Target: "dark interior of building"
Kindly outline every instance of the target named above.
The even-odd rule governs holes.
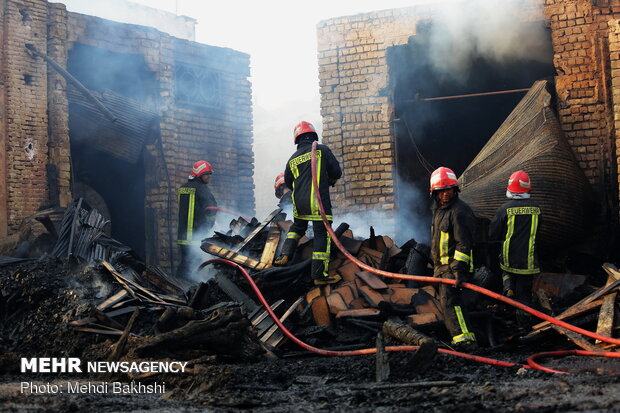
[[[481,54],[475,46],[467,48],[470,52],[466,57],[466,69],[448,73],[437,66],[438,59],[431,40],[434,33],[440,31],[448,37],[451,31],[442,29],[440,21],[420,25],[415,36],[410,37],[408,44],[391,48],[388,52],[388,65],[395,111],[394,129],[396,144],[396,156],[399,181],[398,193],[418,193],[426,196],[402,196],[398,198],[399,208],[415,209],[417,214],[430,219],[428,191],[428,184],[431,171],[440,166],[452,168],[458,177],[463,172],[524,95],[526,91],[464,97],[455,96],[518,90],[528,88],[538,79],[551,78],[555,73],[550,35],[543,22],[521,23],[520,31],[538,34],[535,43],[530,45],[531,59],[528,55],[510,56],[500,59]],[[457,39],[446,38],[445,41],[457,44]],[[420,202],[412,203],[413,198]]]
[[[107,209],[110,216],[112,237],[131,247],[142,258],[145,252],[145,170],[142,150],[144,143],[130,128],[125,127],[119,122],[112,122],[101,115],[100,111],[83,103],[83,94],[74,92],[69,94],[69,122],[72,162],[72,179],[74,183],[74,197],[88,197],[88,193],[76,193],[85,186],[91,188],[100,196],[98,200],[85,198],[96,208],[103,200]],[[145,104],[150,103],[156,89],[154,75],[147,68],[143,56],[118,53],[76,43],[70,52],[67,65],[68,71],[97,96],[108,96],[107,104],[114,115],[123,116],[129,111],[123,108],[131,105],[123,97]]]

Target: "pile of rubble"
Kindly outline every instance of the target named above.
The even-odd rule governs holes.
[[[215,262],[207,268],[211,279],[196,284],[170,277],[160,268],[146,265],[125,246],[104,234],[105,220],[94,210],[84,207],[78,202],[65,212],[53,250],[39,259],[18,262],[7,258],[0,265],[0,297],[2,309],[0,345],[5,356],[4,369],[18,356],[87,356],[93,359],[154,359],[171,358],[191,361],[190,366],[198,372],[200,364],[214,357],[237,361],[257,360],[267,355],[287,356],[306,352],[291,344],[269,314],[255,299],[249,284],[234,268]],[[449,338],[445,330],[435,287],[379,276],[361,269],[338,251],[333,251],[329,272],[342,278],[338,283],[319,286],[313,284],[309,275],[312,248],[310,239],[302,238],[292,262],[287,267],[273,267],[272,262],[291,224],[277,209],[262,222],[240,218],[232,221],[227,233],[217,232],[202,243],[206,260],[217,257],[232,261],[246,268],[280,320],[297,337],[308,344],[327,349],[351,349],[382,346],[387,343],[428,344],[423,367],[428,368],[438,345],[447,346]],[[620,285],[620,271],[607,263],[604,268],[610,279],[602,288],[588,286],[586,277],[568,274],[541,274],[536,283],[541,303],[559,318],[609,336],[619,335],[617,290]],[[609,350],[614,346],[594,342],[562,328],[546,323],[536,324],[530,332],[519,331],[508,309],[471,292],[468,296],[477,337],[484,346],[504,350],[518,346],[576,346],[592,351]],[[431,271],[427,246],[411,240],[399,247],[387,236],[375,234],[371,226],[368,238],[361,238],[342,223],[335,231],[344,247],[359,260],[375,268],[402,274],[429,275]],[[494,289],[491,272],[483,267],[477,271],[473,282]],[[582,300],[562,308],[557,306],[576,297]]]

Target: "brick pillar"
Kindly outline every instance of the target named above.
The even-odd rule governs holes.
[[[56,71],[48,65],[48,81],[47,88],[48,92],[49,152],[49,163],[54,165],[57,170],[57,181],[59,201],[60,206],[65,207],[71,202],[71,193],[70,186],[71,182],[70,143],[68,128],[68,101],[66,93],[67,84],[65,79]],[[47,56],[66,68],[67,56],[67,12],[65,6],[59,3],[49,3],[49,14]]]
[[[7,124],[7,93],[6,89],[7,81],[7,67],[6,63],[8,58],[8,23],[5,11],[8,1],[6,0],[0,0],[0,237],[8,236],[8,206],[7,175],[7,139],[8,135]]]
[[[31,44],[41,51],[47,51],[47,22],[48,16],[47,3],[43,0],[5,0],[3,9],[4,47],[2,64],[5,92],[6,139],[6,176],[8,223],[8,231],[17,230],[23,218],[32,214],[48,202],[47,179],[46,165],[48,164],[47,65],[43,59],[30,55],[25,46]]]

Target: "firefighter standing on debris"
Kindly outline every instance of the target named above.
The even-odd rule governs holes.
[[[215,198],[208,187],[213,171],[212,167],[208,161],[200,160],[195,163],[187,182],[178,189],[178,235],[177,244],[179,244],[181,255],[181,261],[176,273],[177,277],[189,279],[191,275],[191,253],[200,243],[200,238],[205,237],[214,225],[217,205]]]
[[[466,310],[462,304],[462,294],[459,284],[470,279],[473,272],[473,264],[472,249],[476,224],[474,215],[470,207],[458,197],[459,188],[456,176],[450,168],[440,167],[432,173],[430,181],[430,192],[433,199],[432,208],[433,212],[431,250],[435,277],[455,279],[456,283],[455,287],[440,283],[439,289],[440,299],[445,325],[452,337],[452,343],[460,347],[476,347],[476,337],[470,329]]]
[[[534,276],[540,273],[536,243],[541,216],[540,206],[534,201],[530,199],[531,183],[529,176],[526,172],[520,170],[513,173],[509,178],[506,195],[509,200],[498,209],[489,227],[489,239],[501,241],[500,266],[502,270],[503,288],[504,295],[513,298],[526,305],[532,307],[532,289]],[[529,327],[531,316],[521,310],[517,310],[516,314],[519,325],[525,328]]]
[[[311,274],[315,284],[338,282],[336,278],[329,277],[328,272],[331,240],[322,221],[317,200],[315,196],[312,180],[311,159],[312,143],[318,140],[318,135],[312,124],[302,120],[294,129],[294,142],[297,146],[297,150],[287,162],[284,175],[286,187],[292,190],[293,212],[294,222],[288,233],[282,249],[281,255],[273,262],[277,265],[286,265],[293,255],[299,240],[305,233],[309,222],[312,221],[314,235]],[[317,169],[317,181],[321,198],[327,219],[331,222],[332,216],[329,186],[335,184],[342,174],[339,163],[327,145],[319,144],[316,149]]]
[[[274,185],[275,195],[279,200],[278,207],[282,209],[285,214],[290,215],[293,209],[292,193],[290,189],[286,186],[285,182],[284,171],[283,173],[278,174],[275,180]]]

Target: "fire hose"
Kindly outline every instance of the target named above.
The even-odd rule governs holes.
[[[326,216],[318,188],[316,157],[316,148],[317,142],[315,141],[312,146],[311,158],[312,182],[322,220],[334,244],[346,258],[365,270],[378,275],[392,278],[422,282],[447,284],[454,286],[457,281],[449,279],[394,273],[374,268],[357,259],[345,249],[334,232]],[[278,318],[247,271],[239,265],[226,259],[213,259],[205,262],[200,266],[199,270],[212,263],[219,263],[231,266],[240,272],[246,279],[261,303],[285,336],[300,347],[317,354],[328,356],[352,356],[373,354],[377,352],[377,348],[370,348],[346,351],[338,351],[321,349],[310,345],[304,342],[291,333]],[[526,365],[498,360],[442,348],[438,348],[439,352],[491,365],[503,367],[519,367],[535,369],[551,373],[566,374],[566,372],[545,367],[538,364],[537,359],[546,357],[583,356],[591,356],[611,358],[620,358],[620,353],[603,351],[599,352],[576,350],[559,351],[538,353],[528,357]],[[522,310],[551,323],[577,333],[611,344],[620,345],[620,339],[609,337],[580,328],[548,315],[507,297],[471,283],[461,282],[460,286],[477,292]],[[384,350],[388,352],[405,351],[417,351],[420,346],[386,346]]]
[[[224,264],[232,267],[239,271],[245,278],[265,309],[286,337],[299,346],[304,349],[320,355],[329,356],[353,356],[374,354],[378,350],[375,348],[370,348],[346,351],[338,351],[321,349],[310,345],[302,341],[290,332],[279,319],[264,297],[257,285],[247,271],[239,265],[229,260],[218,258],[206,261],[199,266],[198,270],[201,270],[208,265],[216,263]],[[456,356],[475,361],[502,367],[519,367],[530,368],[526,365],[521,365],[514,363],[502,361],[441,348],[437,348],[439,352]],[[417,351],[420,346],[386,346],[384,350],[388,352],[405,351]]]
[[[228,209],[220,207],[215,207],[210,206],[203,208],[206,210],[211,210],[224,212],[234,216],[238,216],[244,219],[249,222],[252,219],[247,216],[235,211]]]
[[[457,283],[454,279],[449,279],[403,274],[399,274],[377,269],[366,264],[355,257],[346,250],[335,235],[326,216],[318,188],[316,165],[316,148],[317,142],[315,141],[312,146],[312,155],[311,159],[312,171],[312,181],[320,213],[324,224],[333,242],[344,256],[364,270],[386,277],[423,282],[438,283],[448,284],[453,286]],[[460,286],[477,292],[520,309],[551,323],[583,335],[611,344],[620,345],[620,339],[618,339],[606,336],[580,328],[548,315],[523,304],[517,301],[471,283],[461,282]]]

